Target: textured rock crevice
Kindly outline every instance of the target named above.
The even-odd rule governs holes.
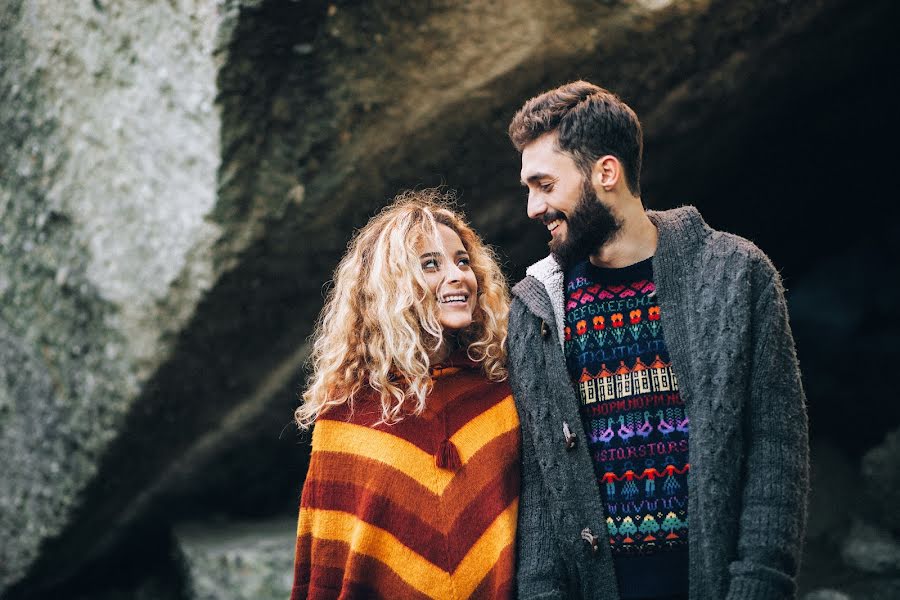
[[[214,60],[210,49],[219,10],[214,3],[194,2],[132,6],[123,2],[76,2],[65,4],[35,0],[4,3],[0,16],[3,22],[0,127],[4,133],[0,147],[0,219],[0,291],[5,334],[34,359],[53,385],[47,394],[14,394],[0,428],[0,449],[7,459],[2,500],[22,509],[0,512],[0,533],[6,541],[0,566],[0,591],[23,576],[47,540],[60,534],[84,507],[84,487],[97,477],[99,463],[134,408],[134,401],[150,374],[166,359],[166,338],[181,328],[211,281],[210,252],[218,228],[205,218],[216,198],[215,176],[219,160]],[[191,273],[174,307],[169,294],[173,282],[184,272]]]
[[[260,517],[294,510],[306,453],[290,425],[311,326],[321,305],[322,289],[351,232],[400,188],[445,182],[460,189],[475,225],[504,252],[513,278],[544,251],[544,234],[526,224],[518,182],[518,157],[504,137],[507,121],[524,98],[566,80],[585,77],[618,91],[644,118],[646,137],[645,197],[658,207],[696,201],[712,224],[746,234],[754,211],[798,213],[772,189],[766,198],[745,197],[761,185],[756,178],[717,175],[726,166],[745,162],[744,145],[769,118],[788,123],[782,99],[807,103],[827,88],[828,77],[847,81],[886,36],[896,11],[892,3],[739,1],[541,2],[409,3],[392,0],[358,4],[277,0],[184,0],[137,5],[120,0],[80,0],[61,8],[47,0],[13,0],[0,9],[0,129],[0,351],[11,358],[0,379],[0,451],[14,457],[0,497],[0,535],[23,541],[0,554],[0,591],[31,572],[10,597],[31,595],[111,552],[138,551],[132,533],[213,512]],[[720,184],[740,202],[721,201]]]
[[[0,38],[4,66],[0,71],[0,128],[3,132],[0,154],[0,334],[11,353],[5,356],[0,395],[5,396],[0,416],[0,452],[5,458],[0,505],[0,535],[6,540],[0,553],[0,590],[22,576],[37,554],[40,541],[58,532],[76,502],[84,480],[94,475],[97,461],[125,412],[119,400],[133,388],[133,377],[120,361],[127,352],[125,340],[106,323],[112,311],[87,273],[90,262],[89,251],[79,236],[73,215],[59,194],[51,194],[72,155],[61,127],[61,104],[47,94],[44,87],[53,74],[46,56],[37,55],[30,64],[18,63],[6,57],[28,56],[41,42],[26,30],[38,18],[32,6],[12,1],[0,11],[4,33]],[[92,402],[97,396],[111,399],[105,404]]]

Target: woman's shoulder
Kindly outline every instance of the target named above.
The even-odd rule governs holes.
[[[421,413],[414,410],[415,403],[411,401],[400,418],[392,422],[385,422],[381,397],[378,392],[367,386],[356,392],[351,400],[331,407],[317,418],[314,434],[314,442],[317,430],[332,432],[355,430],[358,437],[367,435],[359,428],[386,433],[405,435],[407,429],[426,430],[441,424],[433,420],[448,412],[457,413],[462,405],[469,405],[467,412],[483,410],[512,395],[508,380],[491,381],[478,369],[443,366],[435,370],[432,381],[432,389],[425,401],[424,409]]]
[[[340,422],[373,428],[379,421],[381,417],[381,405],[379,395],[369,387],[363,387],[355,393],[353,397],[342,403],[330,407],[317,418],[316,423],[325,422]]]

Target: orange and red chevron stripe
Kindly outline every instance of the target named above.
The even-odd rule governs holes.
[[[514,580],[514,547],[519,488],[519,423],[508,385],[488,382],[477,369],[445,370],[436,381],[425,412],[420,417],[411,416],[394,425],[376,425],[381,410],[372,394],[358,398],[352,411],[344,407],[325,413],[316,424],[310,466],[302,495],[297,537],[293,598],[511,598]],[[462,465],[457,469],[439,467],[436,458],[448,439],[455,449]]]

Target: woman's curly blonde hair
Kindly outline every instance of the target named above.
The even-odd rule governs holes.
[[[421,239],[440,239],[438,225],[446,225],[460,237],[479,287],[472,325],[456,334],[459,348],[466,348],[469,358],[479,363],[488,379],[499,382],[507,377],[505,343],[509,303],[508,288],[493,251],[487,247],[459,213],[452,208],[453,196],[434,189],[403,192],[356,233],[338,267],[314,332],[310,374],[302,404],[294,413],[299,428],[308,429],[318,417],[332,407],[349,403],[365,384],[380,394],[382,423],[395,423],[408,414],[421,414],[431,387],[429,356],[445,342],[439,318],[437,300],[428,289],[417,251]]]

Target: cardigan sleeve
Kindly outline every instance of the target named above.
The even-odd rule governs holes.
[[[523,363],[522,358],[526,355],[528,335],[526,309],[520,300],[514,299],[511,307],[509,327],[510,383],[517,406],[522,433],[521,438],[521,483],[516,545],[517,549],[516,579],[517,597],[523,600],[548,600],[565,598],[563,582],[564,568],[563,559],[557,543],[549,505],[549,491],[546,486],[532,436],[532,428],[538,426],[523,407],[526,393],[519,372],[526,373],[532,367]]]
[[[737,558],[729,565],[730,579],[728,600],[764,599],[768,600],[796,598],[795,576],[798,569],[806,519],[806,507],[809,481],[807,413],[804,393],[780,277],[767,258],[758,273],[761,280],[753,314],[753,344],[749,402],[744,413],[745,442],[744,481],[737,547]]]
[[[566,597],[561,588],[562,584],[561,556],[555,541],[549,508],[547,492],[534,447],[529,435],[525,433],[522,437],[522,477],[517,536],[517,560],[516,571],[518,598],[525,600],[542,600],[561,599]]]

